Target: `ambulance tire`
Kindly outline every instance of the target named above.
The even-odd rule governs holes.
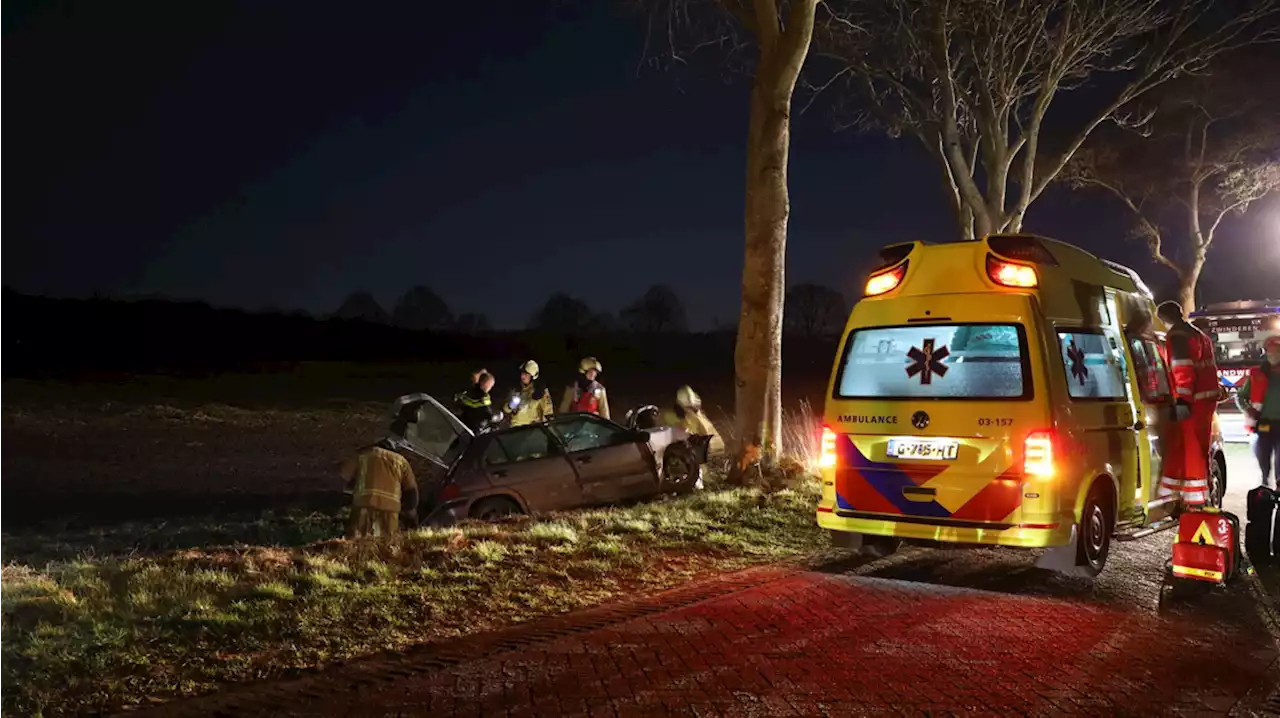
[[[884,558],[896,552],[901,545],[902,542],[900,538],[892,536],[864,535],[862,544],[861,553],[866,556],[873,558]]]
[[[1209,461],[1209,474],[1208,486],[1209,490],[1208,501],[1208,505],[1221,509],[1222,508],[1226,490],[1225,481],[1226,472],[1224,467],[1217,456],[1212,456]]]
[[[1111,499],[1111,491],[1104,478],[1096,481],[1088,493],[1082,513],[1077,539],[1077,566],[1090,576],[1096,576],[1104,569],[1108,556],[1115,523],[1114,503]]]

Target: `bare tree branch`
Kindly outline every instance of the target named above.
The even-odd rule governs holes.
[[[1158,106],[1142,135],[1119,130],[1099,132],[1064,168],[1059,179],[1077,188],[1096,187],[1119,199],[1134,217],[1136,234],[1145,240],[1154,261],[1178,273],[1182,301],[1193,301],[1196,282],[1225,217],[1245,212],[1252,203],[1280,187],[1280,136],[1275,129],[1280,113],[1280,80],[1265,69],[1280,61],[1280,53],[1274,48],[1267,52],[1222,56],[1213,67],[1165,84],[1154,100]],[[1160,238],[1177,238],[1176,256],[1167,252]]]
[[[1097,129],[1112,121],[1141,131],[1153,119],[1150,109],[1135,109],[1140,100],[1165,83],[1204,71],[1215,57],[1234,48],[1275,39],[1276,0],[828,0],[814,36],[818,65],[834,65],[823,76],[840,80],[825,86],[826,95],[846,95],[834,104],[838,111],[858,114],[857,127],[881,129],[896,137],[906,132],[923,137],[929,148],[941,137],[946,179],[955,182],[962,206],[977,217],[980,231],[1019,231],[1027,212]],[[1043,136],[1061,96],[1078,92],[1096,109],[1065,132],[1061,141]],[[984,186],[979,188],[962,146],[980,145]],[[1099,84],[1105,76],[1116,80]]]

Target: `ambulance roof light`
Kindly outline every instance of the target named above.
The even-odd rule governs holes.
[[[884,294],[898,287],[904,278],[909,262],[905,261],[891,269],[872,274],[865,284],[864,296],[870,297]]]
[[[1012,260],[1037,264],[1056,266],[1058,262],[1043,241],[1035,235],[1017,234],[998,235],[990,235],[986,238],[988,247],[997,254]]]
[[[906,242],[886,246],[881,248],[878,253],[879,262],[872,270],[872,274],[876,274],[885,269],[895,266],[904,260],[915,250],[916,242]]]
[[[986,263],[988,276],[996,284],[1009,287],[1022,288],[1033,288],[1038,287],[1038,275],[1034,267],[1028,265],[1009,262],[998,259],[993,255],[988,254]]]

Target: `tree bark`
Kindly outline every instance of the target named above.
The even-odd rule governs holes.
[[[1179,271],[1179,279],[1178,300],[1185,311],[1189,313],[1196,308],[1196,299],[1195,294],[1198,280],[1205,262],[1205,256],[1203,252],[1197,251],[1190,264]]]
[[[745,217],[745,248],[740,321],[735,351],[736,407],[739,440],[738,455],[730,480],[744,484],[750,471],[759,462],[772,463],[779,454],[781,443],[781,353],[785,257],[789,207],[787,174],[790,142],[789,127],[792,95],[798,76],[809,49],[817,0],[793,1],[785,29],[759,33],[760,59],[751,94],[747,154]],[[758,9],[757,20],[763,28],[771,19],[772,11]],[[774,7],[772,1],[756,4]]]

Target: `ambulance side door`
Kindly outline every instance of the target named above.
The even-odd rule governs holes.
[[[1065,371],[1071,414],[1081,432],[1080,438],[1084,444],[1087,467],[1098,474],[1109,471],[1118,482],[1120,500],[1116,519],[1122,523],[1135,517],[1135,495],[1140,481],[1139,444],[1135,429],[1137,418],[1131,395],[1128,363],[1117,332],[1109,327],[1073,327],[1057,326],[1056,335],[1060,357]]]
[[[1164,451],[1162,441],[1169,428],[1169,418],[1173,400],[1167,370],[1163,358],[1162,341],[1155,337],[1131,335],[1126,338],[1134,369],[1135,392],[1142,402],[1140,416],[1134,427],[1137,438],[1138,458],[1142,468],[1136,499],[1143,504],[1150,522],[1167,516],[1172,507],[1170,497],[1160,498],[1160,487]]]

